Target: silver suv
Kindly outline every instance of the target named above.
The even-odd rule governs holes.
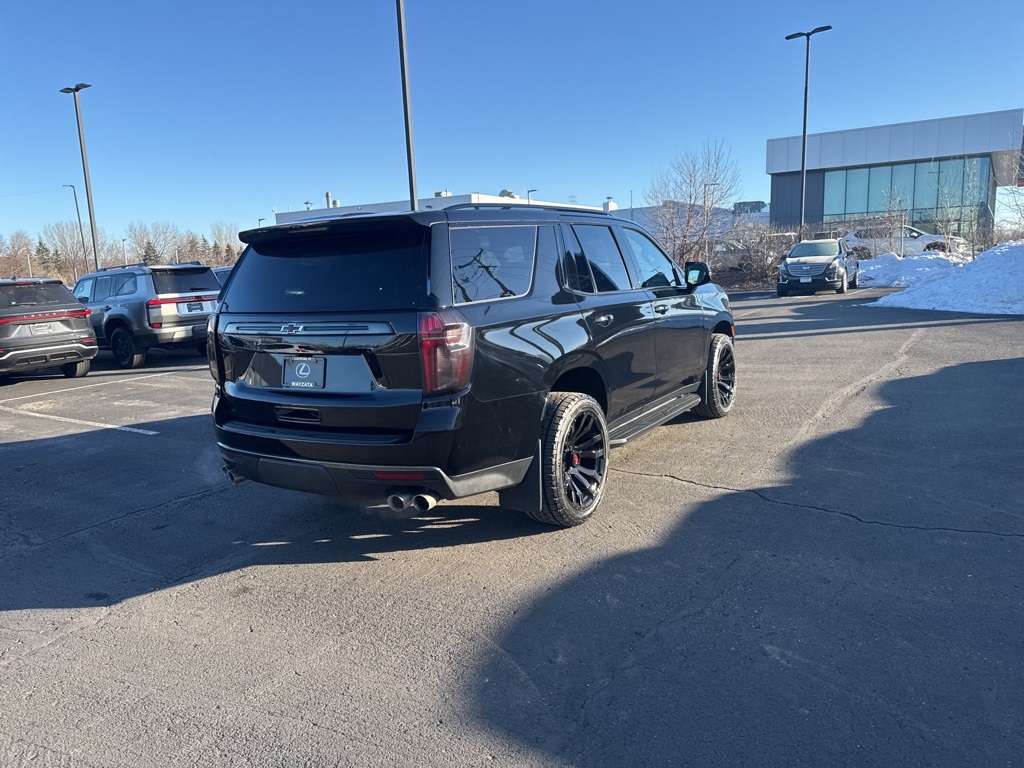
[[[78,281],[73,292],[76,298],[92,311],[91,318],[99,346],[110,348],[116,363],[123,368],[138,368],[144,364],[148,350],[153,347],[170,348],[193,347],[201,354],[206,355],[206,323],[216,304],[220,283],[210,268],[197,262],[154,266],[139,264],[103,269],[83,277]]]

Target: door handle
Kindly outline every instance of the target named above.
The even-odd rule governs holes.
[[[654,306],[654,311],[659,314],[664,314],[668,312],[668,306],[664,304],[660,304]]]
[[[607,314],[605,315],[601,315],[593,318],[593,323],[603,326],[607,326],[613,321],[614,317],[612,314]]]

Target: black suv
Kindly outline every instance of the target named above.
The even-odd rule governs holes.
[[[59,279],[48,278],[0,278],[0,379],[12,373],[39,370],[58,366],[66,377],[83,377],[89,372],[92,358],[97,354],[97,345],[89,318],[90,310],[83,308]]]
[[[250,479],[275,486],[330,495],[376,496],[397,510],[411,505],[425,512],[440,498],[452,499],[498,490],[501,504],[548,523],[567,526],[583,523],[597,508],[607,486],[609,450],[691,409],[708,418],[727,415],[735,395],[734,327],[727,295],[711,283],[707,265],[692,262],[683,273],[642,228],[609,215],[553,207],[464,205],[432,211],[339,218],[265,228],[240,233],[247,246],[224,288],[216,313],[210,319],[209,365],[217,385],[212,408],[226,475],[235,482]]]

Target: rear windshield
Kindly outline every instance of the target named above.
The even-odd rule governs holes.
[[[430,229],[419,225],[391,223],[387,227],[361,228],[320,237],[307,236],[256,243],[247,249],[236,266],[224,299],[227,309],[233,312],[284,313],[407,309],[416,308],[426,269],[426,244]]]
[[[0,285],[0,310],[12,307],[27,307],[69,304],[78,303],[64,285],[53,283],[44,284]]]
[[[174,294],[196,292],[220,292],[220,283],[209,267],[198,267],[194,269],[180,269],[161,271],[154,270],[152,274],[155,289],[158,294]]]
[[[794,245],[788,256],[791,258],[814,256],[830,256],[839,254],[839,244],[835,241],[829,242],[805,242]]]

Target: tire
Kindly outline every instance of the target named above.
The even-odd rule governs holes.
[[[582,524],[592,516],[602,500],[607,482],[609,439],[604,414],[596,400],[588,395],[572,392],[553,392],[548,395],[541,431],[541,465],[542,503],[540,511],[528,515],[540,522],[563,527],[570,527]]]
[[[947,250],[946,244],[942,242],[933,242],[925,246],[924,251],[933,251],[946,252]]]
[[[788,295],[788,291],[783,289],[778,289],[777,287],[777,296],[781,298],[789,296]]]
[[[859,287],[859,268],[854,274],[852,281],[849,283],[849,287],[855,289]]]
[[[139,368],[145,363],[146,355],[146,350],[139,347],[133,333],[125,327],[117,327],[111,336],[111,349],[115,362],[120,368],[127,369]]]
[[[733,340],[725,334],[713,334],[709,348],[708,361],[699,392],[702,402],[692,410],[697,415],[704,418],[722,418],[730,412],[735,400],[736,384],[736,369]]]
[[[69,363],[60,366],[60,370],[65,377],[74,378],[84,377],[89,373],[91,365],[91,361],[87,360],[77,362]]]
[[[207,345],[204,341],[204,343],[196,345],[196,349],[197,353],[201,356],[206,357],[208,353],[207,350]]]
[[[839,287],[834,290],[838,294],[846,294],[848,287],[848,278],[845,272],[843,274],[842,281]]]

